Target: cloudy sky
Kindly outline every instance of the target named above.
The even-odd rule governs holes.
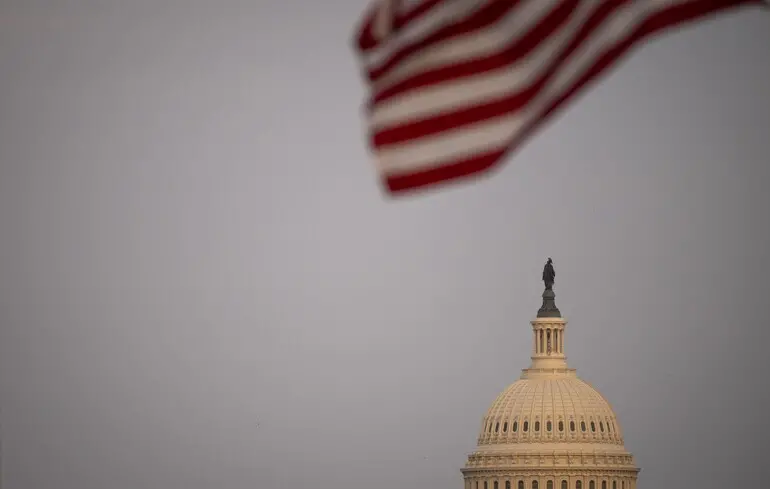
[[[360,110],[364,92],[348,41],[365,1],[233,0],[1,0],[0,5],[0,410],[4,489],[326,489],[461,488],[461,468],[474,445],[484,411],[529,362],[530,325],[540,302],[542,264],[552,255],[557,273],[557,303],[570,322],[566,349],[570,364],[610,400],[624,428],[627,447],[642,468],[640,487],[760,487],[770,410],[768,298],[770,294],[770,15],[750,8],[654,40],[562,114],[491,178],[396,200],[383,197],[363,137]]]

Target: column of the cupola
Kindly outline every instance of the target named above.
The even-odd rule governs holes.
[[[567,321],[562,318],[537,318],[531,322],[534,338],[535,338],[532,359],[532,368],[562,368],[566,367],[566,357],[564,353],[563,342],[563,336]]]

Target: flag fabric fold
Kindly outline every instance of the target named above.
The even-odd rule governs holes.
[[[482,174],[500,165],[506,155],[519,148],[525,140],[584,89],[615,65],[623,55],[655,33],[747,4],[763,4],[757,0],[376,0],[365,14],[354,38],[354,47],[366,86],[365,124],[379,175],[389,193],[396,194]]]

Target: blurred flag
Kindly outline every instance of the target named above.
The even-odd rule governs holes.
[[[514,150],[558,109],[613,66],[621,56],[656,32],[746,4],[762,4],[758,0],[375,0],[356,33],[355,48],[367,85],[366,125],[379,174],[389,192],[393,194],[480,174],[499,165],[505,154]]]

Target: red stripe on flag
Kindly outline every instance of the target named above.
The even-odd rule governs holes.
[[[383,1],[389,0],[375,0],[369,7],[364,17],[364,21],[358,30],[358,34],[355,39],[354,43],[358,51],[362,53],[367,53],[374,49],[388,39],[378,40],[374,37],[372,28],[375,18],[378,13]],[[394,35],[405,26],[417,20],[430,13],[430,10],[447,1],[445,0],[423,0],[408,11],[398,8],[392,13],[391,26],[392,30],[391,35]],[[397,3],[396,7],[401,7]]]
[[[515,6],[517,2],[504,2],[494,1],[467,18],[445,26],[429,36],[416,42],[407,45],[389,56],[386,62],[377,68],[369,71],[369,79],[374,82],[384,76],[395,66],[406,58],[427,48],[450,40],[456,37],[474,32],[497,22],[502,18]],[[571,0],[576,2],[581,0]]]

